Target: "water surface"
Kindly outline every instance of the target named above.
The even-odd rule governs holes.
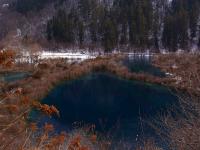
[[[152,65],[152,57],[154,56],[138,55],[140,56],[136,55],[130,55],[126,56],[122,63],[126,66],[128,67],[131,72],[144,73],[148,73],[155,76],[161,77],[165,77],[165,73],[160,70],[160,69],[155,67],[155,66]]]
[[[76,122],[82,122],[82,124],[95,124],[98,132],[105,134],[110,134],[116,141],[123,139],[132,143],[137,142],[138,137],[155,137],[159,140],[156,136],[153,130],[144,124],[143,121],[148,121],[152,119],[156,119],[158,116],[158,114],[162,114],[166,113],[167,108],[169,108],[176,102],[176,97],[172,95],[167,88],[156,85],[149,84],[141,82],[131,81],[121,79],[115,76],[109,74],[99,73],[94,73],[83,77],[79,79],[64,83],[60,85],[50,92],[48,96],[42,102],[51,105],[55,105],[60,111],[60,117],[56,117],[50,118],[45,117],[41,119],[40,124],[44,124],[44,122],[49,122],[53,124],[58,132],[65,130],[69,130],[73,129],[73,124]]]
[[[20,80],[21,80],[29,76],[29,73],[25,72],[9,72],[11,73],[6,73],[0,74],[0,81],[10,82],[14,82]]]

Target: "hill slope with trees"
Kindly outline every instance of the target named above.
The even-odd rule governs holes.
[[[175,51],[179,49],[188,50],[195,49],[199,49],[200,45],[200,4],[199,0],[173,0],[169,2],[169,0],[73,0],[42,0],[44,1],[36,0],[12,0],[9,10],[18,13],[29,20],[31,20],[30,16],[36,16],[41,19],[31,24],[34,29],[34,24],[40,24],[34,31],[38,33],[33,37],[35,38],[48,40],[50,42],[81,45],[93,45],[103,47],[106,51],[110,51],[116,48],[125,49],[131,48],[132,49],[153,49],[157,51],[161,49],[166,49],[171,51]],[[33,33],[25,31],[27,32],[22,37],[31,37]],[[22,28],[19,27],[22,31],[27,30],[27,27]]]

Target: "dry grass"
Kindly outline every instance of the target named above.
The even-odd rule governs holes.
[[[152,140],[146,140],[148,141],[144,141],[142,146],[139,146],[135,149],[138,150],[163,150],[161,148],[157,147],[154,141]]]
[[[132,80],[137,80],[170,86],[175,88],[175,89],[187,92],[186,96],[180,96],[180,102],[182,110],[175,117],[170,115],[163,117],[161,121],[158,121],[153,125],[162,136],[169,144],[169,149],[188,150],[192,149],[196,150],[200,149],[199,145],[200,141],[200,113],[199,90],[200,82],[199,78],[200,72],[200,63],[199,56],[191,55],[166,55],[157,56],[154,61],[154,64],[162,69],[163,71],[172,73],[173,75],[166,78],[161,78],[146,74],[139,74],[129,72],[128,68],[119,63],[123,56],[112,55],[107,57],[99,57],[93,60],[89,60],[79,63],[68,64],[63,60],[47,60],[34,67],[28,67],[24,64],[24,70],[28,70],[34,72],[32,76],[24,80],[6,85],[3,83],[0,85],[2,89],[0,105],[0,138],[2,139],[0,143],[0,149],[41,149],[59,149],[80,150],[95,149],[106,150],[110,148],[110,142],[106,141],[98,141],[98,137],[94,133],[90,134],[87,132],[77,132],[73,134],[67,135],[63,133],[56,135],[51,134],[53,126],[47,124],[39,133],[34,131],[38,130],[34,124],[26,124],[27,114],[33,106],[37,106],[39,110],[44,111],[47,109],[47,113],[49,116],[49,111],[56,110],[55,108],[37,103],[33,104],[34,100],[40,100],[54,87],[61,82],[64,81],[76,79],[84,75],[94,72],[102,71],[111,73],[125,79]],[[139,146],[136,150],[159,150],[152,140],[147,140],[143,146]],[[162,126],[163,131],[160,133],[160,126]]]
[[[57,84],[62,81],[75,79],[85,74],[87,74],[95,70],[101,65],[105,65],[102,58],[98,58],[99,64],[95,61],[90,60],[80,64],[68,64],[62,60],[48,61],[40,63],[33,71],[32,77],[8,85],[2,84],[1,102],[0,107],[1,107],[0,112],[1,121],[0,122],[0,136],[2,139],[0,143],[0,149],[59,149],[84,150],[91,149],[91,145],[92,146],[96,145],[90,141],[91,144],[86,144],[85,140],[91,138],[93,142],[96,140],[94,135],[91,137],[85,136],[85,134],[80,136],[74,134],[69,140],[62,140],[65,138],[63,134],[57,135],[52,135],[47,132],[45,128],[47,127],[51,127],[51,125],[46,125],[42,131],[40,131],[40,135],[35,134],[32,130],[36,130],[38,126],[29,125],[26,121],[30,110],[34,107],[50,116],[53,113],[59,114],[58,110],[54,106],[42,105],[37,101],[33,100],[39,100],[45,96],[51,88],[52,88]],[[102,148],[108,146],[102,142],[98,145]],[[11,68],[6,69],[9,71]],[[107,60],[107,58],[104,59]]]
[[[200,79],[200,59],[199,54],[180,54],[178,55],[170,54],[168,55],[159,55],[154,61],[155,65],[160,67],[163,71],[172,73],[173,75],[168,78],[175,78],[175,81],[170,83],[170,86],[177,88],[177,96],[179,97],[179,101],[180,109],[176,110],[172,110],[167,116],[163,116],[160,121],[154,122],[153,126],[163,139],[168,143],[169,149],[184,150],[200,150]]]
[[[92,72],[97,72],[99,71],[104,72],[108,72],[125,79],[132,80],[138,80],[146,82],[160,84],[164,84],[167,82],[172,82],[171,79],[166,78],[162,78],[156,77],[152,75],[147,74],[143,74],[133,73],[128,70],[128,68],[120,64],[119,62],[122,58],[122,56],[119,56],[115,55],[113,56],[103,57],[99,57],[95,59],[91,60],[87,60],[81,63],[68,64],[63,60],[56,60],[46,61],[41,63],[34,69],[32,77],[29,78],[25,80],[14,83],[16,84],[11,84],[6,88],[9,88],[7,89],[20,87],[24,89],[23,94],[31,98],[32,99],[40,99],[44,97],[48,92],[50,90],[56,85],[61,82],[64,81],[76,79],[84,75],[88,74]],[[36,87],[38,88],[33,88]]]
[[[158,55],[158,56],[154,58],[154,64],[155,66],[160,68],[165,72],[171,73],[173,75],[168,77],[172,80],[172,82],[166,84],[172,87],[179,89],[177,90],[182,90],[193,95],[199,95],[200,93],[200,83],[199,85],[200,79],[200,54],[193,54],[185,53],[183,54],[176,54]]]

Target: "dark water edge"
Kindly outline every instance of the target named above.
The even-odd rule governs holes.
[[[165,114],[168,108],[172,108],[172,105],[176,104],[177,98],[165,87],[150,84],[142,82],[125,80],[109,74],[101,73],[94,73],[76,80],[65,82],[53,89],[43,101],[43,103],[56,106],[60,111],[60,118],[54,116],[51,118],[41,116],[36,112],[32,112],[32,117],[35,118],[41,117],[39,124],[40,127],[46,122],[52,123],[55,126],[56,132],[64,131],[69,131],[73,129],[76,121],[82,125],[95,124],[97,132],[98,132],[106,136],[110,136],[116,144],[122,141],[133,148],[138,142],[144,138],[154,138],[158,144],[164,146],[164,145],[160,139],[155,133],[145,122],[147,122],[157,118],[161,114]]]
[[[26,72],[9,72],[11,73],[6,73],[0,74],[0,81],[9,82],[7,83],[13,82],[24,79],[28,77],[29,77],[30,74]]]
[[[152,75],[160,77],[164,77],[166,76],[164,72],[163,72],[158,68],[156,68],[156,67],[152,65],[152,60],[153,56],[139,55],[140,56],[136,55],[128,55],[122,62],[122,64],[128,67],[131,72],[143,73],[147,73]]]

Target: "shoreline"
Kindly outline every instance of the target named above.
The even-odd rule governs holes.
[[[183,82],[181,80],[177,85],[177,81],[176,77],[183,75],[178,71],[181,69],[188,63],[191,68],[195,63],[198,71],[198,65],[200,62],[199,57],[191,55],[189,60],[192,59],[192,63],[186,62],[186,64],[182,64],[186,59],[184,55],[174,55],[172,58],[172,55],[153,55],[153,65],[160,68],[163,72],[173,74],[163,78],[154,76],[147,73],[140,73],[130,72],[128,68],[120,63],[121,60],[124,59],[125,55],[113,54],[111,55],[98,57],[94,59],[90,59],[86,60],[76,63],[69,63],[62,59],[48,60],[44,60],[40,62],[37,66],[32,64],[28,64],[29,67],[25,67],[24,70],[28,70],[32,72],[31,77],[12,83],[2,85],[2,93],[1,97],[3,97],[10,93],[20,92],[20,95],[15,95],[18,96],[13,99],[10,96],[9,101],[5,101],[5,105],[6,104],[18,105],[18,99],[24,98],[28,98],[30,100],[28,105],[20,107],[20,111],[14,114],[14,116],[20,115],[18,113],[26,111],[26,109],[32,109],[32,102],[38,101],[39,102],[54,88],[63,82],[65,82],[76,79],[93,72],[105,72],[126,80],[133,81],[140,81],[151,84],[155,84],[167,87],[176,90],[180,91],[193,92],[195,93],[194,89],[200,85],[194,85],[193,90],[189,85],[188,87],[189,81],[186,85],[185,81],[188,78],[182,78]],[[22,129],[26,129],[27,127],[26,119],[20,118],[23,124],[18,128]],[[27,133],[22,133],[22,139],[26,134]],[[172,67],[175,62],[176,67]],[[168,61],[173,60],[172,63]],[[183,87],[182,83],[185,83]],[[17,68],[20,69],[20,67]],[[7,119],[13,119],[12,118]]]
[[[122,78],[123,79],[131,80],[142,81],[149,83],[157,84],[168,87],[174,89],[180,89],[184,91],[187,90],[182,87],[174,83],[181,79],[177,77],[170,69],[166,69],[166,66],[158,65],[160,61],[161,57],[171,57],[172,54],[163,55],[161,54],[142,54],[142,55],[135,53],[129,53],[127,54],[121,53],[119,54],[110,54],[102,56],[98,56],[94,58],[89,58],[82,61],[66,62],[65,59],[48,59],[40,61],[37,65],[33,64],[25,64],[20,67],[18,67],[13,70],[12,69],[8,70],[1,71],[1,73],[20,72],[28,72],[34,75],[39,76],[36,74],[41,74],[40,77],[30,77],[24,81],[20,81],[16,83],[20,86],[23,86],[27,84],[27,82],[31,83],[32,82],[37,82],[42,79],[47,81],[50,85],[54,85],[64,80],[72,80],[89,73],[94,71],[100,71],[107,72]],[[153,66],[161,69],[166,75],[166,77],[157,77],[153,75],[146,73],[138,73],[132,72],[125,66],[118,62],[123,59],[127,56],[151,57]],[[46,70],[48,75],[44,75],[44,74]],[[48,78],[52,78],[52,81],[49,81]],[[60,71],[60,75],[56,74]],[[182,55],[175,56],[178,57]],[[20,69],[23,68],[23,70]],[[50,74],[48,72],[52,73]]]
[[[25,86],[24,88],[26,87],[27,83],[36,82],[40,81],[41,79],[45,80],[50,84],[46,86],[56,85],[64,80],[66,81],[75,79],[87,74],[91,72],[107,72],[117,76],[123,79],[132,80],[143,81],[145,82],[157,84],[164,85],[163,83],[168,82],[166,78],[155,77],[155,76],[145,73],[138,73],[130,72],[128,68],[118,63],[118,61],[122,59],[125,56],[113,55],[115,56],[98,57],[94,59],[89,59],[79,63],[71,64],[64,63],[61,61],[60,63],[55,61],[55,64],[51,66],[51,64],[45,63],[44,62],[44,66],[40,65],[38,70],[38,67],[35,72],[34,70],[33,76],[38,74],[39,74],[41,70],[41,74],[42,74],[42,69],[46,70],[44,71],[50,71],[50,69],[55,69],[55,71],[51,71],[51,74],[46,75],[40,75],[42,76],[36,78],[32,77],[29,78],[24,81],[19,81],[14,84],[18,84],[20,88],[21,87]],[[48,78],[55,78],[49,82]],[[60,72],[59,75],[56,73]],[[41,66],[43,68],[41,69],[40,69]],[[47,67],[46,69],[44,68],[43,67]],[[32,93],[34,92],[29,92]]]

